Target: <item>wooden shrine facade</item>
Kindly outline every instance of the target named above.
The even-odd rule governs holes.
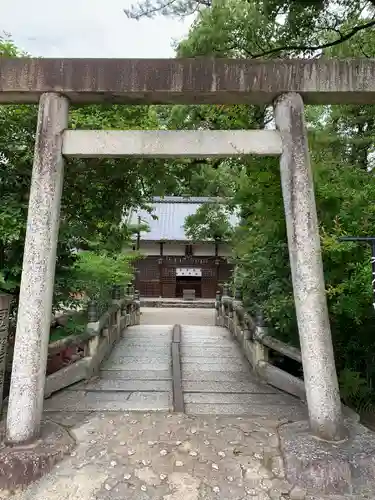
[[[141,296],[145,297],[182,298],[184,288],[194,289],[196,298],[210,299],[215,297],[217,290],[220,290],[223,284],[230,279],[233,267],[225,257],[214,257],[210,256],[206,257],[182,256],[148,256],[136,262],[136,287],[140,292]],[[188,270],[192,271],[192,276],[188,276]]]

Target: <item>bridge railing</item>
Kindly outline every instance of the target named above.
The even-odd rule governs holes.
[[[216,299],[216,325],[225,327],[232,333],[239,343],[245,355],[253,369],[259,376],[271,385],[304,400],[306,399],[305,394],[305,389],[303,380],[274,365],[272,361],[271,351],[302,364],[301,351],[271,336],[268,329],[260,318],[254,318],[247,313],[240,298],[232,297],[224,293],[222,297],[218,292]]]
[[[87,310],[87,325],[84,332],[77,335],[72,335],[49,344],[48,357],[56,355],[65,348],[73,348],[76,352],[72,363],[46,377],[45,392],[45,397],[48,397],[55,392],[80,381],[88,379],[98,373],[101,362],[110,352],[114,344],[121,336],[123,329],[140,323],[140,306],[139,295],[137,291],[128,290],[128,295],[122,296],[120,287],[113,287],[112,304],[100,317],[96,302],[89,302]]]

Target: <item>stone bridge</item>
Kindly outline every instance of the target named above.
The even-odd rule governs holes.
[[[307,419],[306,407],[296,398],[271,387],[260,380],[251,370],[248,362],[231,333],[226,329],[215,325],[215,309],[144,308],[140,325],[129,327],[102,364],[99,375],[96,379],[73,386],[47,400],[45,404],[45,411],[173,411],[184,412],[188,414],[235,415],[259,416],[276,418],[281,417],[291,421]],[[174,359],[173,346],[177,332],[179,339],[178,359]]]
[[[11,463],[13,477],[7,473],[7,459],[0,448],[0,484],[8,483],[8,488],[0,491],[0,498],[11,496],[16,500],[31,500],[37,498],[52,500],[227,500],[305,500],[373,498],[373,458],[374,440],[371,432],[361,428],[360,438],[350,438],[339,452],[328,443],[323,448],[306,435],[307,407],[302,399],[278,389],[279,381],[269,385],[254,368],[244,347],[247,342],[235,337],[243,335],[243,325],[236,324],[217,303],[217,309],[173,308],[142,308],[140,324],[129,326],[123,321],[117,338],[107,351],[97,373],[92,377],[75,384],[65,380],[63,390],[52,389],[47,377],[47,386],[53,394],[45,400],[41,444],[32,444],[34,464],[17,446],[18,471]],[[30,484],[55,462],[56,456],[66,457],[46,475]],[[99,334],[103,338],[114,333],[110,322]],[[354,414],[348,412],[348,426],[358,429]],[[55,454],[49,466],[47,457]],[[358,466],[365,469],[355,473]]]

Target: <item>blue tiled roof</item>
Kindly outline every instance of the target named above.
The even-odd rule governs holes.
[[[186,217],[195,213],[200,206],[204,203],[216,203],[224,200],[218,198],[196,197],[187,198],[179,197],[155,197],[150,205],[152,206],[152,214],[144,210],[133,213],[130,219],[131,224],[138,225],[138,217],[141,216],[141,221],[149,226],[149,231],[141,232],[140,238],[145,241],[185,241],[189,240],[184,230],[184,225]],[[230,223],[235,225],[238,219],[234,214],[230,218]],[[157,219],[152,219],[153,214]]]

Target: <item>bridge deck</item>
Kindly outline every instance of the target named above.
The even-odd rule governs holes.
[[[301,402],[263,383],[256,378],[228,331],[214,326],[214,311],[207,309],[142,309],[142,324],[127,329],[102,366],[99,377],[56,394],[45,402],[48,418],[67,427],[77,443],[75,450],[50,473],[15,496],[13,500],[31,500],[38,498],[53,500],[246,500],[324,500],[353,500],[365,497],[347,493],[346,483],[337,487],[332,496],[322,494],[320,486],[325,477],[318,465],[306,465],[310,457],[302,452],[303,476],[297,481],[295,471],[295,448],[282,448],[300,423],[289,432],[287,421],[306,419],[306,409]],[[183,394],[185,414],[173,412],[177,386]],[[172,332],[174,323],[182,325],[179,349],[179,376],[176,384],[175,357],[179,334],[178,327]],[[311,490],[305,488],[305,480],[309,474],[320,479]],[[327,475],[332,473],[332,461],[330,457]]]
[[[263,416],[293,420],[300,420],[306,418],[305,406],[298,400],[261,382],[251,371],[247,361],[243,356],[238,345],[227,330],[213,325],[214,315],[212,310],[202,309],[156,309],[144,311],[141,325],[128,328],[107,359],[103,362],[99,376],[85,383],[77,384],[47,400],[45,406],[46,411],[173,411],[172,370],[172,361],[171,348],[173,323],[182,323],[181,328],[180,360],[183,397],[186,414],[199,414]],[[152,321],[160,323],[162,319],[169,324],[146,324]],[[197,324],[183,324],[188,322]]]

